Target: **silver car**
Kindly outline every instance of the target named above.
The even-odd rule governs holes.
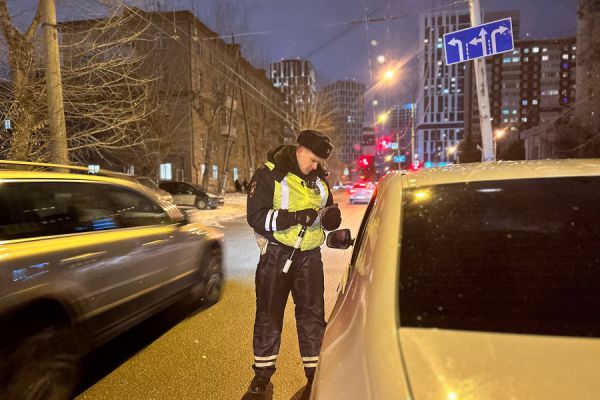
[[[412,173],[391,173],[380,183],[368,207],[356,238],[351,240],[348,229],[329,233],[328,246],[342,249],[354,244],[352,258],[326,329],[311,399],[414,399],[418,400],[503,399],[537,399],[541,400],[594,399],[599,398],[600,327],[600,159],[488,163],[455,166]]]
[[[1,330],[0,351],[0,398],[13,399],[30,398],[67,399],[76,384],[79,360],[83,354],[168,306],[183,299],[192,305],[195,300],[211,303],[219,300],[223,281],[222,262],[223,233],[199,224],[194,213],[184,215],[173,205],[156,201],[154,193],[129,180],[93,175],[62,172],[41,172],[29,170],[1,169],[11,162],[0,162],[0,321]],[[40,166],[32,163],[28,168]]]

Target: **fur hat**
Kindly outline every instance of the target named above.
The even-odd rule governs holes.
[[[313,130],[304,130],[299,133],[297,140],[298,144],[303,146],[311,150],[314,154],[323,159],[327,159],[330,155],[334,147],[329,138],[324,134],[320,132]]]

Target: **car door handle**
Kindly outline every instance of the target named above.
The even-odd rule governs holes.
[[[108,252],[105,251],[87,253],[63,259],[59,262],[61,266],[72,266],[76,265],[79,266],[84,264],[88,264],[88,263],[98,259],[103,256]]]

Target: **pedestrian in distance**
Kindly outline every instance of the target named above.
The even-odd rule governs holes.
[[[236,179],[234,183],[235,185],[236,192],[239,193],[242,191],[242,186],[239,180],[240,179]]]
[[[326,135],[314,130],[303,130],[297,138],[298,145],[281,145],[268,152],[266,164],[256,171],[249,185],[247,201],[247,221],[254,230],[261,251],[255,277],[256,303],[256,313],[253,332],[254,370],[255,375],[243,399],[267,399],[272,391],[271,377],[275,373],[280,344],[285,307],[291,291],[295,304],[295,315],[301,356],[307,382],[300,399],[308,399],[319,356],[325,326],[324,303],[324,276],[320,247],[325,239],[325,230],[335,230],[341,225],[341,212],[333,200],[332,192],[326,179],[327,173],[323,166],[333,149],[331,141]]]
[[[248,183],[246,179],[245,178],[242,184],[243,186],[243,190],[246,194],[248,190]]]

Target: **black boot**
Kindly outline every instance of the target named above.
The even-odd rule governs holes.
[[[242,400],[268,400],[272,398],[272,391],[273,386],[267,378],[263,378],[255,376],[251,382],[249,386],[247,391],[242,398]]]
[[[311,392],[312,386],[312,382],[308,382],[304,388],[304,389],[301,396],[300,396],[299,400],[309,400]]]

